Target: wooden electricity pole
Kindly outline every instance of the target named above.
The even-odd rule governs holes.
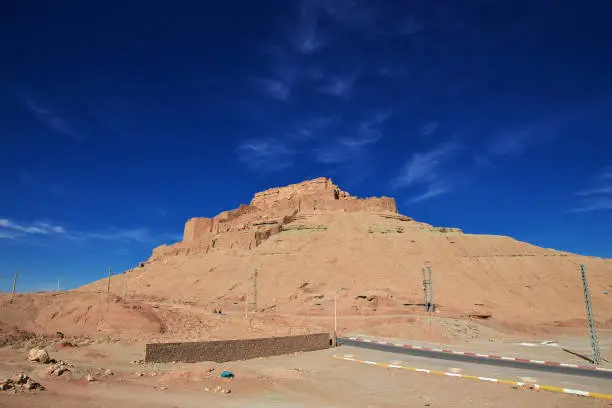
[[[18,276],[18,271],[16,270],[15,269],[14,278],[12,290],[12,295],[14,295],[16,291],[17,280]]]
[[[107,289],[107,293],[110,293],[111,275],[111,270],[112,272],[110,265],[109,267],[108,274]]]

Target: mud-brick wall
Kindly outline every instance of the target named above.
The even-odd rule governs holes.
[[[170,362],[174,361],[189,362],[209,361],[222,362],[251,359],[253,358],[289,354],[302,351],[312,351],[325,349],[331,347],[333,340],[329,333],[320,333],[307,335],[280,337],[238,340],[199,342],[173,343],[155,343],[146,345],[145,362]]]

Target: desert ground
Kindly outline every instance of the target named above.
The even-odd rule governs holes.
[[[455,378],[448,378],[360,365],[331,358],[333,354],[342,353],[371,358],[394,358],[383,353],[369,353],[342,347],[321,351],[219,364],[207,362],[191,364],[141,364],[143,349],[141,344],[95,342],[74,347],[51,348],[51,357],[71,364],[70,371],[59,376],[48,373],[50,365],[27,361],[27,350],[8,347],[0,349],[1,358],[0,377],[8,377],[20,372],[26,373],[45,386],[45,391],[32,391],[0,394],[0,407],[44,407],[60,405],[67,407],[196,407],[207,406],[230,407],[246,406],[255,407],[306,407],[315,405],[325,407],[459,407],[478,406],[487,407],[510,406],[541,407],[609,407],[610,401],[526,389]],[[218,376],[224,370],[231,370],[236,376],[231,379],[223,379]],[[93,381],[87,381],[87,374],[93,376]]]

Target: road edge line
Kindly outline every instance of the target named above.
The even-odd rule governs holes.
[[[386,368],[401,369],[408,371],[452,377],[461,378],[512,385],[513,386],[531,386],[535,389],[581,396],[601,399],[612,400],[612,395],[592,392],[538,384],[530,384],[522,382],[479,376],[469,375],[411,367],[395,364],[388,364],[371,361],[362,360],[354,358],[348,358],[341,356],[333,355],[332,358],[340,360],[350,361],[368,365],[373,365]]]

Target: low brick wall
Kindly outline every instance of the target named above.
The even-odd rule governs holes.
[[[336,340],[329,332],[305,335],[267,338],[219,341],[175,343],[155,343],[146,345],[145,362],[168,362],[177,361],[190,363],[204,361],[224,362],[287,354],[304,351],[312,351],[330,348]]]

